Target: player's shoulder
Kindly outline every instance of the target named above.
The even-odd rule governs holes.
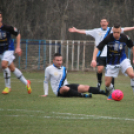
[[[48,68],[47,66],[45,70],[49,71],[50,70],[54,68],[54,66],[53,65],[49,65]]]
[[[3,30],[7,30],[7,31],[11,29],[12,28],[14,27],[6,24],[3,24],[2,28]]]
[[[123,33],[121,33],[120,36],[126,38],[127,38],[127,35]]]

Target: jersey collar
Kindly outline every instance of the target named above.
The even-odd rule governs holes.
[[[106,31],[110,28],[108,26],[106,30],[102,29],[102,26],[101,29],[102,31]]]
[[[58,69],[61,69],[62,66],[58,68],[59,67],[57,67],[53,64],[54,67]]]
[[[117,41],[119,41],[121,37],[120,35],[120,38],[117,40],[115,39],[113,35],[114,40]]]

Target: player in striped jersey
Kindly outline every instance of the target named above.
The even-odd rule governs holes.
[[[28,92],[30,94],[32,90],[30,85],[30,81],[25,79],[25,78],[22,73],[18,68],[16,68],[13,62],[13,61],[15,58],[14,53],[14,49],[16,54],[17,53],[20,57],[22,50],[21,52],[20,43],[20,32],[17,28],[3,24],[2,19],[2,12],[0,12],[0,58],[2,62],[1,63],[2,68],[4,73],[5,83],[6,88],[2,91],[3,94],[7,94],[11,91],[11,87],[10,80],[11,73],[12,71],[18,79],[23,83],[25,84]],[[17,36],[16,37],[16,48],[15,50],[13,39],[12,41],[11,35]],[[11,69],[11,72],[10,71]]]
[[[48,95],[48,91],[49,87],[48,88],[48,83],[50,80],[51,86],[53,91],[56,96],[67,97],[74,97],[72,96],[79,97],[85,97],[90,98],[92,97],[92,93],[95,94],[101,94],[106,95],[105,91],[98,89],[100,88],[95,87],[91,87],[87,85],[73,84],[68,84],[66,77],[67,77],[67,71],[65,67],[63,66],[62,65],[62,57],[59,53],[55,53],[54,56],[53,61],[53,65],[48,66],[45,70],[45,74],[44,87],[44,95],[42,95],[42,97],[46,97]],[[88,93],[90,94],[83,94],[85,93],[89,92]]]
[[[113,28],[113,33],[109,34],[105,39],[101,41],[97,47],[95,49],[93,55],[93,59],[91,63],[92,66],[95,67],[97,65],[96,58],[98,51],[103,49],[106,45],[107,47],[107,54],[106,63],[105,80],[106,89],[109,93],[108,101],[112,99],[111,94],[113,92],[114,88],[112,84],[111,85],[112,77],[117,77],[120,69],[121,69],[122,73],[127,74],[131,79],[131,83],[132,89],[134,86],[134,74],[132,66],[129,59],[128,60],[125,52],[125,48],[126,46],[130,48],[132,48],[133,54],[133,64],[134,62],[134,48],[132,40],[127,36],[125,34],[121,34],[121,28],[119,24],[115,24]]]
[[[112,32],[112,28],[108,27],[109,22],[108,21],[106,18],[102,18],[100,22],[101,27],[99,28],[85,30],[74,28],[76,27],[70,28],[69,27],[69,32],[73,32],[74,34],[74,32],[82,34],[86,34],[88,36],[92,36],[95,40],[95,46],[99,46],[98,45],[108,34]],[[104,68],[106,65],[107,47],[105,47],[102,51],[98,52],[97,57],[97,78],[98,82],[97,86],[100,87],[102,82],[102,73],[104,69]],[[123,27],[125,28],[121,28],[121,32],[125,32],[127,31],[134,30],[134,27]],[[112,82],[114,86],[114,79],[112,79]]]

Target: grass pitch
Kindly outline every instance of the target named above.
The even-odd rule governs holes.
[[[33,73],[24,73],[24,76],[32,82],[32,86],[33,92],[29,95],[26,90],[25,86],[17,79],[16,79],[12,73],[12,91],[7,95],[0,94],[0,134],[109,134],[113,133],[124,134],[128,133],[129,134],[134,134],[134,97],[133,92],[130,86],[130,81],[128,77],[121,75],[115,80],[115,88],[122,90],[124,94],[124,98],[120,102],[114,101],[107,101],[105,96],[101,95],[93,95],[93,99],[87,98],[62,98],[56,97],[50,88],[49,92],[49,96],[45,98],[40,97],[43,93],[43,86],[44,72],[35,72]],[[75,83],[86,84],[92,86],[96,86],[96,77],[95,72],[73,72],[68,73],[68,83]],[[0,73],[0,85],[1,93],[4,88],[4,82],[2,73]],[[104,80],[101,88],[104,89]]]

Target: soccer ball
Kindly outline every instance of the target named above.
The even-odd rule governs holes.
[[[124,95],[122,91],[118,89],[114,90],[112,94],[112,98],[116,101],[119,101],[123,99]]]

